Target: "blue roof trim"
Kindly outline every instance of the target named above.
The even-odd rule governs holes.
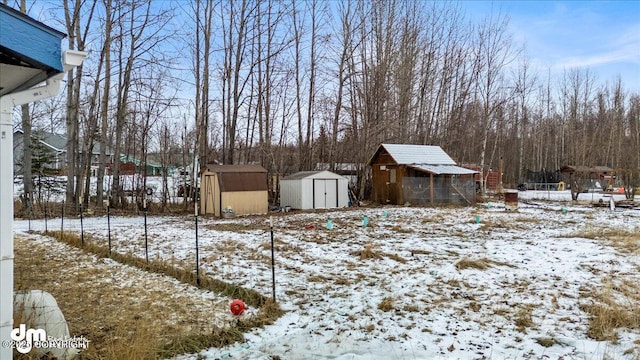
[[[50,72],[54,71],[63,72],[63,67],[61,55],[61,41],[67,35],[40,22],[5,5],[0,4],[0,47],[3,47],[30,60],[29,63],[34,67]]]

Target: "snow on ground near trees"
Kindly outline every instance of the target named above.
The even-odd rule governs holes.
[[[527,192],[519,193],[521,199],[544,199],[553,193],[555,202],[529,200],[521,202],[517,211],[507,211],[500,203],[470,207],[417,208],[405,207],[361,208],[330,212],[299,212],[274,215],[277,300],[287,313],[274,324],[246,334],[247,342],[220,349],[210,349],[181,359],[209,358],[264,359],[276,354],[283,359],[422,359],[445,358],[474,359],[564,358],[569,359],[634,358],[640,354],[640,330],[620,329],[617,343],[592,340],[587,335],[589,317],[579,306],[595,303],[592,295],[603,289],[617,288],[623,281],[628,284],[640,284],[640,256],[615,246],[610,240],[586,234],[605,234],[612,231],[640,232],[640,211],[631,209],[610,209],[573,204],[557,197],[568,192]],[[202,272],[271,295],[271,258],[268,216],[229,219],[199,218],[199,251]],[[194,263],[195,237],[193,217],[148,217],[149,257]],[[111,217],[112,240],[115,251],[145,257],[143,218]],[[105,247],[107,238],[106,217],[84,219],[85,232],[100,238]],[[482,260],[487,269],[456,268],[460,260]],[[640,306],[636,300],[615,292],[617,299],[631,308]],[[78,220],[65,219],[65,230],[80,231]],[[27,221],[15,221],[16,232],[27,230]],[[551,347],[542,346],[542,339],[555,339]],[[370,219],[367,227],[361,226],[364,214]],[[44,227],[42,221],[32,222],[32,228]],[[329,217],[333,222],[333,230],[325,228]],[[56,221],[50,219],[49,228],[55,228]]]

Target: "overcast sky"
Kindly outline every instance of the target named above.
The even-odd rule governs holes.
[[[619,73],[626,88],[640,93],[640,0],[622,1],[477,1],[467,0],[462,2],[467,11],[467,15],[473,18],[481,18],[492,11],[496,12],[501,11],[509,16],[512,33],[517,44],[525,44],[527,53],[533,63],[544,73],[549,67],[553,74],[560,74],[566,69],[577,67],[588,67],[600,82],[613,82]]]

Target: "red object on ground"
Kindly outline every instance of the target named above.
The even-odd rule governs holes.
[[[314,225],[308,225],[304,227],[306,228],[304,229],[309,230],[313,230],[315,228]]]
[[[237,316],[242,314],[243,313],[245,309],[245,305],[243,301],[238,299],[236,299],[231,302],[230,306],[230,310],[232,314]]]

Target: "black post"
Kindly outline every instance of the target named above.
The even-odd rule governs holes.
[[[145,256],[147,264],[149,262],[148,251],[148,243],[147,224],[147,203],[145,198],[143,201],[144,225],[145,249]]]
[[[81,234],[81,246],[84,247],[84,239],[83,220],[83,207],[82,200],[81,198],[80,205],[80,216]]]
[[[63,199],[62,203],[61,220],[61,234],[60,238],[62,239],[64,234],[64,207],[65,203]]]
[[[194,160],[193,185],[192,187],[194,192],[194,205],[195,225],[195,229],[196,263],[196,284],[199,286],[201,282],[199,274],[199,256],[198,233],[198,185],[196,175],[199,170],[198,157],[199,156],[195,156]]]
[[[45,227],[45,233],[48,233],[48,219],[47,212],[48,202],[45,202],[44,209]]]
[[[33,212],[33,207],[34,205],[31,199],[27,198],[28,200],[28,211],[29,215],[28,222],[28,227],[30,233],[31,231],[31,223]]]
[[[270,219],[270,223],[271,245],[271,252],[272,260],[271,258],[272,272],[272,292],[273,300],[274,304],[276,302],[275,271],[275,266],[274,245],[274,239],[273,224],[271,216]]]
[[[200,285],[199,268],[199,264],[198,233],[198,221],[197,206],[196,204],[195,219],[195,231],[196,261],[196,281],[197,285]]]
[[[108,235],[108,240],[109,256],[111,256],[111,240],[110,221],[110,196],[107,201],[107,217]]]

